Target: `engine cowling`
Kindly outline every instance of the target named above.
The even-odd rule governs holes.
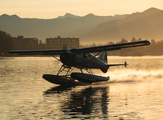
[[[73,62],[75,55],[69,51],[65,51],[67,52],[64,52],[60,55],[60,59],[63,64],[70,66],[74,63]]]

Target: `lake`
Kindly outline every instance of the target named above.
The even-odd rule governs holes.
[[[96,83],[88,85],[84,85],[72,87],[62,87],[58,85],[50,83],[42,78],[42,74],[56,74],[62,64],[58,61],[51,57],[15,57],[0,58],[0,120],[39,120],[37,119],[47,120],[60,119],[58,120],[70,119],[79,120],[83,119],[112,120],[162,120],[163,116],[163,56],[158,56],[152,57],[148,56],[144,57],[125,57],[112,56],[108,57],[108,64],[115,63],[123,63],[127,61],[129,65],[126,69],[124,66],[114,67],[110,67],[107,73],[103,73],[99,70],[93,70],[94,74],[105,76],[110,76],[110,80],[106,82]]]

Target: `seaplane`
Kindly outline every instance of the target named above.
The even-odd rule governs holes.
[[[63,63],[62,64],[61,67],[56,75],[50,74],[44,74],[43,77],[46,80],[50,82],[55,84],[66,85],[71,85],[78,82],[91,84],[95,82],[98,82],[107,81],[111,78],[107,77],[96,75],[93,74],[91,70],[92,69],[98,69],[102,71],[104,73],[106,73],[110,67],[117,66],[123,66],[127,67],[127,62],[126,62],[123,64],[108,64],[107,57],[107,51],[121,50],[121,49],[125,48],[136,47],[141,46],[150,45],[150,41],[146,40],[141,40],[143,41],[139,41],[123,43],[108,45],[99,46],[82,48],[66,49],[61,49],[55,50],[57,49],[49,50],[25,50],[13,51],[9,51],[9,53],[20,55],[47,55],[52,56],[59,61]],[[75,68],[79,69],[80,72],[73,72],[73,69]],[[65,71],[65,75],[61,75],[61,74],[64,70]],[[59,58],[55,56],[60,55],[60,58]],[[85,72],[82,71],[84,70]]]

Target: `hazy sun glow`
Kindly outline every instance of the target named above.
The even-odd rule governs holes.
[[[103,16],[119,14],[129,14],[135,12],[141,12],[151,7],[155,7],[159,9],[163,9],[163,1],[161,0],[82,0],[80,1],[74,0],[27,0],[29,1],[23,0],[16,0],[12,1],[10,0],[6,0],[0,3],[0,15],[5,14],[7,14],[11,15],[16,14],[21,17],[24,18],[42,18],[46,19],[51,18],[55,18],[61,15],[63,16],[66,13],[71,13],[76,15],[83,16],[89,13],[94,13],[92,14]]]

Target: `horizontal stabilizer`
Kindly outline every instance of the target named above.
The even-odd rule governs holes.
[[[124,64],[110,64],[106,65],[108,66],[108,68],[112,66],[123,66],[128,67],[126,66],[128,65],[126,61]]]

